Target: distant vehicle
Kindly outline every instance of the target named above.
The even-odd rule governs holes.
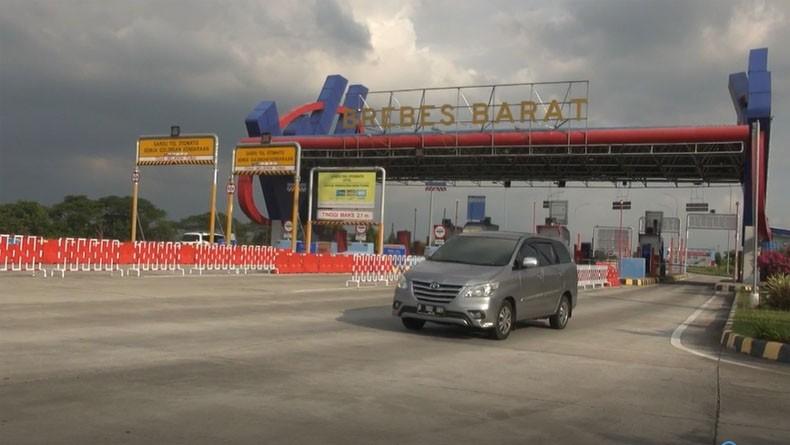
[[[560,241],[528,233],[490,232],[463,233],[451,238],[432,255],[404,275],[396,287],[393,304],[393,315],[400,317],[405,327],[411,330],[420,330],[427,321],[489,330],[493,337],[500,340],[507,338],[516,322],[520,320],[547,318],[554,329],[564,329],[577,302],[577,271],[567,247]]]
[[[209,233],[205,232],[185,232],[180,241],[182,244],[203,245],[209,245]],[[225,244],[225,237],[221,234],[215,233],[214,238],[214,244]]]

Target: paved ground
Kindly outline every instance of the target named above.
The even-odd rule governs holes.
[[[583,295],[567,330],[555,331],[538,322],[523,326],[501,343],[451,327],[429,327],[417,334],[404,331],[389,311],[391,289],[343,289],[342,277],[248,276],[114,278],[70,275],[64,280],[0,275],[0,444],[53,443],[308,443],[312,444],[383,443],[532,443],[712,444],[731,439],[738,444],[790,443],[790,367],[725,353],[719,364],[717,342],[729,302],[713,298],[709,287],[690,284],[588,292]],[[670,345],[672,333],[695,312],[679,339],[686,350]]]

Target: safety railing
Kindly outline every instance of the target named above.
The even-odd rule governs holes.
[[[412,256],[394,256],[386,255],[382,256],[376,255],[355,254],[352,258],[353,259],[351,275],[350,279],[346,283],[347,287],[354,284],[358,287],[365,285],[370,285],[374,286],[380,284],[388,285],[397,281],[400,276],[420,262],[424,261],[424,257]]]
[[[609,271],[610,269],[608,265],[577,265],[577,284],[579,288],[585,288],[583,289],[592,288],[603,287],[607,285],[609,276]]]

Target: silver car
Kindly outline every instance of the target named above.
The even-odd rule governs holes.
[[[506,339],[518,320],[547,318],[554,329],[564,329],[577,303],[577,271],[565,244],[556,240],[523,233],[495,232],[462,233],[452,238],[425,261],[417,265],[400,279],[396,288],[393,303],[393,315],[400,317],[405,327],[411,330],[420,330],[427,321],[490,330],[492,338]]]

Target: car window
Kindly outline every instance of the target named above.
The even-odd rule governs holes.
[[[200,236],[195,234],[184,234],[181,240],[183,242],[199,242],[200,240]]]
[[[567,263],[571,263],[571,258],[567,248],[561,243],[558,242],[554,243],[555,250],[559,258],[559,262],[564,264]]]
[[[538,252],[528,243],[524,243],[521,247],[520,251],[519,252],[519,256],[522,260],[524,258],[531,257],[537,258],[540,256]]]
[[[541,266],[545,266],[559,263],[556,254],[556,253],[550,243],[539,242],[531,243],[531,244],[541,254],[538,259]],[[542,257],[544,261],[542,263],[540,257]]]

